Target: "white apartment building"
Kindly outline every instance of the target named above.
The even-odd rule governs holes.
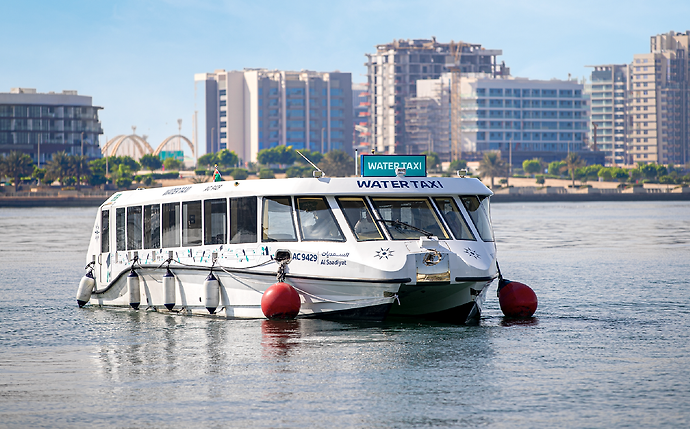
[[[628,153],[628,137],[630,121],[627,112],[630,92],[628,87],[630,79],[630,66],[625,64],[595,65],[590,77],[591,82],[584,87],[590,98],[591,110],[591,119],[590,140],[592,148],[604,152],[606,165],[615,165],[630,164]]]
[[[671,32],[650,37],[650,53],[634,55],[632,63],[623,65],[605,65],[595,66],[587,90],[591,97],[592,123],[590,138],[597,148],[605,152],[607,164],[620,164],[653,163],[682,165],[690,161],[690,94],[690,65],[689,60],[690,30],[683,33]]]
[[[52,158],[53,154],[61,150],[72,155],[83,155],[93,158],[101,157],[99,137],[103,132],[97,113],[103,107],[93,106],[91,96],[78,95],[76,91],[70,90],[59,92],[38,93],[35,88],[12,88],[9,93],[0,93],[0,155],[16,150],[30,155],[36,163],[42,165]]]
[[[634,163],[684,164],[690,161],[690,97],[688,93],[690,86],[689,46],[690,40],[690,30],[685,33],[676,33],[672,32],[651,37],[649,54],[635,54],[631,66],[629,114],[630,126],[628,134],[629,148],[629,156]]]
[[[505,160],[511,151],[513,163],[517,164],[526,159],[541,158],[547,162],[562,160],[570,152],[577,152],[591,164],[595,155],[587,150],[586,144],[589,127],[589,105],[581,84],[576,81],[548,80],[535,80],[511,77],[499,78],[478,74],[470,74],[461,78],[461,147],[463,153],[474,152],[500,151]]]

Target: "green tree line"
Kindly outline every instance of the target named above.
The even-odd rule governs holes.
[[[274,169],[285,170],[286,177],[312,177],[313,167],[291,146],[278,145],[272,148],[264,149],[257,153],[257,165],[249,164],[249,169],[256,173],[260,178],[274,178]],[[354,175],[354,159],[345,152],[338,150],[333,150],[325,154],[316,151],[300,150],[300,152],[316,165],[329,177],[341,177]],[[209,174],[216,166],[220,169],[227,172],[236,180],[245,179],[249,173],[247,169],[237,167],[240,163],[239,157],[232,151],[225,149],[218,152],[206,154],[200,157],[197,164],[197,173],[203,172]]]
[[[598,180],[636,183],[643,182],[648,183],[677,184],[690,183],[690,174],[683,175],[684,169],[672,165],[665,166],[652,163],[648,164],[638,163],[635,168],[629,169],[618,167],[605,167],[601,165],[587,165],[585,161],[575,153],[570,153],[564,160],[547,163],[540,159],[525,160],[522,165],[523,171],[536,179],[538,183],[544,183],[545,177],[558,178],[569,178],[574,188],[576,179],[582,183]],[[490,177],[492,188],[494,185],[494,177],[509,177],[508,166],[497,152],[486,152],[480,162],[479,173],[481,177]],[[546,170],[547,174],[539,174]]]
[[[151,174],[145,177],[137,176],[136,172],[144,167],[152,171],[159,168],[164,164],[167,170],[179,169],[182,164],[176,159],[166,159],[163,164],[158,157],[151,155],[146,155],[138,162],[128,156],[114,156],[91,160],[84,156],[67,154],[63,151],[55,153],[52,158],[41,168],[34,164],[30,156],[18,151],[12,151],[8,155],[0,157],[0,177],[9,177],[17,193],[21,183],[34,181],[48,184],[58,181],[61,186],[74,186],[76,190],[85,185],[96,186],[102,185],[109,181],[119,188],[128,188],[135,180],[150,186],[154,180]],[[178,173],[174,172],[173,176],[177,177]],[[106,165],[109,170],[106,175]]]

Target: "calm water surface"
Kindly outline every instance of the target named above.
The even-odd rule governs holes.
[[[358,325],[312,320],[286,322],[240,321],[76,307],[74,295],[83,272],[86,248],[97,209],[0,209],[0,427],[295,427],[516,427],[675,428],[690,427],[690,203],[648,203],[608,203],[494,204],[493,215],[501,268],[506,277],[531,285],[539,297],[539,308],[534,319],[521,323],[502,318],[493,284],[480,325],[470,327],[421,322]]]

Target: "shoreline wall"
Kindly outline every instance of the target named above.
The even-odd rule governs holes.
[[[491,198],[493,203],[516,202],[569,202],[616,201],[626,202],[631,201],[690,201],[690,188],[682,192],[660,192],[656,190],[650,190],[639,188],[632,188],[629,192],[623,191],[587,189],[573,192],[563,188],[552,188],[537,190],[530,188],[517,188],[498,189]],[[0,193],[0,208],[7,207],[97,207],[104,203],[114,192],[95,195],[80,195],[74,192],[67,195],[48,195],[4,196]]]
[[[492,203],[533,202],[586,202],[603,201],[620,202],[643,201],[690,201],[690,193],[663,193],[659,192],[641,193],[621,193],[546,193],[542,194],[534,193],[515,193],[511,194],[505,193],[500,193],[494,194],[491,198]]]
[[[8,197],[0,196],[0,208],[11,207],[98,207],[107,200],[110,196],[85,196],[63,197],[46,197],[42,196],[20,197]]]

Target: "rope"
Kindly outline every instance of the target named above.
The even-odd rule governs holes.
[[[293,285],[292,287],[299,292],[310,297],[326,302],[342,304],[348,304],[360,302],[365,301],[363,302],[370,301],[378,301],[387,297],[378,298],[364,299],[348,301],[338,301],[332,300],[315,295],[307,292]],[[399,299],[397,294],[391,296],[396,299],[396,300],[400,305]]]
[[[235,267],[238,268],[247,269],[251,269],[260,267],[276,262],[275,260],[271,259],[259,264],[253,266],[239,267]],[[200,268],[213,268],[216,266],[209,267],[198,265],[189,264],[183,263],[179,261],[172,260],[174,263],[189,267]],[[225,267],[219,266],[216,267],[225,270]],[[215,262],[217,259],[213,261],[215,265]],[[162,267],[162,263],[160,267],[158,268]],[[231,267],[226,267],[229,268],[233,268]],[[165,263],[164,261],[163,264]]]
[[[350,304],[365,301],[377,301],[382,298],[375,298],[358,300],[348,301],[338,301],[332,300],[309,293],[293,285],[291,285],[294,289],[302,294],[321,301],[340,304]],[[286,275],[285,268],[288,263],[287,259],[279,262],[279,266],[276,277],[278,282],[284,282]],[[218,266],[221,270],[233,278],[237,280],[237,276],[233,273],[229,272],[224,266]],[[254,288],[249,285],[242,282],[238,282],[242,285],[253,291],[263,295],[263,292]],[[270,260],[251,268],[262,266],[272,262],[277,262],[274,260]],[[400,306],[399,297],[396,293],[393,297]],[[197,267],[199,266],[176,262],[182,265],[193,267]]]
[[[264,293],[244,283],[240,282],[239,283],[248,288],[262,295]],[[219,267],[220,269],[232,277],[237,280],[237,277],[232,273],[226,270],[224,267],[220,266]]]
[[[498,273],[498,278],[499,280],[497,289],[496,293],[498,298],[500,295],[500,290],[507,285],[510,281],[503,278],[498,262],[499,261],[496,261],[496,265]]]
[[[309,293],[293,285],[291,285],[295,290],[306,296],[325,302],[341,304],[351,304],[360,302],[379,301],[387,297],[354,300],[350,301],[340,301],[332,300]],[[278,282],[284,282],[286,275],[285,268],[289,262],[288,260],[278,261],[279,265],[276,277]],[[166,262],[168,265],[168,269],[171,262],[187,267],[200,268],[209,268],[204,266],[183,263],[173,259],[169,259],[160,264],[157,268],[161,268]],[[237,280],[239,279],[234,273],[230,272],[224,267],[220,265],[214,268],[218,268],[233,278]],[[257,268],[277,261],[272,259],[250,267],[242,267],[245,268]],[[263,295],[264,292],[256,289],[245,283],[239,281],[237,282],[253,291]],[[397,302],[400,306],[400,302],[398,294],[391,295]],[[146,268],[139,262],[140,269]],[[138,262],[135,258],[133,265]],[[210,267],[213,269],[215,265],[216,260],[214,260],[214,266]],[[146,287],[146,280],[143,278],[145,285]]]
[[[285,269],[287,264],[289,263],[289,260],[281,260],[279,263],[279,269],[278,267],[276,278],[278,282],[284,282],[286,275]]]

